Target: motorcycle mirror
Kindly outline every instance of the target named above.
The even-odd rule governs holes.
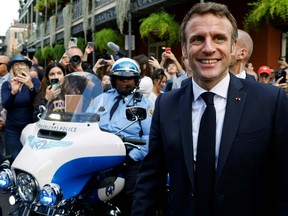
[[[42,114],[46,111],[46,110],[45,106],[41,105],[39,107],[39,111],[40,111],[38,115],[37,116],[38,119],[40,119]]]
[[[126,116],[129,121],[142,120],[146,119],[147,115],[146,109],[142,107],[138,107],[134,106],[132,107],[128,107],[126,110]]]

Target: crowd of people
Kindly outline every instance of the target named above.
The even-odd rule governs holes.
[[[117,60],[112,55],[107,58],[98,58],[94,66],[87,62],[87,56],[94,50],[88,45],[83,53],[77,46],[71,46],[67,49],[60,62],[52,61],[43,69],[38,64],[37,59],[32,60],[18,53],[10,59],[6,56],[0,56],[1,97],[0,132],[1,162],[7,159],[13,161],[21,149],[20,136],[25,125],[39,120],[39,106],[49,103],[53,111],[60,112],[65,108],[65,99],[60,97],[65,75],[74,72],[86,71],[96,76],[103,93],[95,98],[94,103],[89,105],[86,111],[100,114],[99,128],[115,133],[128,124],[123,114],[128,106],[140,106],[145,108],[148,115],[146,119],[122,131],[124,135],[137,137],[146,141],[146,145],[128,152],[125,189],[115,200],[125,215],[142,216],[150,216],[162,213],[166,215],[225,216],[288,215],[288,146],[286,135],[288,126],[288,64],[284,56],[279,58],[277,70],[263,64],[256,73],[250,60],[253,50],[253,41],[247,32],[237,28],[236,20],[224,4],[207,2],[195,4],[186,15],[181,26],[181,40],[182,56],[176,57],[170,48],[162,52],[160,61],[155,57],[142,54],[129,58],[124,57]],[[202,123],[209,106],[210,119],[214,119],[213,123]],[[168,173],[170,178],[168,194],[166,186]],[[208,130],[203,128],[210,124],[214,126]],[[211,96],[213,102],[205,100]],[[206,137],[213,138],[207,141]]]

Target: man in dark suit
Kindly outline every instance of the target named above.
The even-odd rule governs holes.
[[[236,52],[235,56],[232,56],[232,62],[230,66],[229,71],[239,78],[252,80],[256,81],[255,77],[253,75],[249,74],[245,70],[245,65],[249,60],[252,54],[253,50],[253,41],[249,34],[246,32],[240,29],[238,29],[238,35],[236,48]]]
[[[228,70],[231,62],[231,55],[235,55],[237,39],[237,27],[235,19],[230,13],[225,5],[208,2],[194,5],[184,19],[181,27],[182,51],[183,56],[188,58],[189,64],[193,72],[193,77],[183,81],[182,88],[161,95],[157,98],[151,126],[150,135],[149,151],[143,162],[139,173],[135,192],[132,216],[154,216],[159,200],[165,200],[164,214],[171,216],[279,216],[288,215],[288,141],[287,137],[288,121],[288,100],[283,90],[272,86],[237,78]],[[204,102],[204,92],[212,92],[214,96],[214,107],[216,111],[216,132],[212,135],[207,131],[207,137],[215,136],[214,158],[212,169],[208,172],[214,171],[210,178],[199,180],[200,172],[202,175],[203,163],[202,158],[204,142],[200,142],[200,129],[204,125],[200,123],[204,110],[211,106],[211,102]],[[165,196],[165,186],[168,172],[170,177],[169,188]],[[199,192],[208,181],[210,190]],[[204,194],[211,195],[203,199]]]

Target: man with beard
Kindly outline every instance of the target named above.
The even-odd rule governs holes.
[[[153,110],[153,105],[148,99],[136,91],[139,85],[140,77],[140,70],[136,61],[129,58],[119,58],[113,65],[110,72],[111,82],[113,88],[95,98],[94,102],[88,108],[87,112],[96,113],[100,115],[99,127],[104,130],[113,133],[115,133],[124,128],[119,134],[125,137],[140,139],[147,141],[148,139]],[[138,172],[141,163],[148,150],[148,141],[146,144],[141,146],[140,150],[136,148],[128,149],[127,166],[125,172],[125,183],[124,190],[114,199],[115,204],[119,207],[123,215],[131,215],[131,210],[132,200]],[[126,117],[126,108],[133,106],[139,106],[145,108],[147,113],[146,119],[135,123],[125,129],[125,127],[132,123]]]

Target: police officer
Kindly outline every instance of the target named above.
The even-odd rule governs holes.
[[[125,187],[121,194],[116,197],[116,203],[120,208],[123,215],[130,215],[134,188],[136,183],[136,179],[141,162],[148,150],[148,138],[150,129],[152,113],[153,113],[153,104],[145,97],[138,92],[136,92],[140,81],[140,70],[137,62],[129,58],[121,58],[113,64],[110,74],[112,87],[112,89],[96,97],[93,103],[89,106],[87,111],[96,113],[100,115],[100,120],[99,124],[100,128],[110,132],[115,133],[131,123],[126,117],[126,108],[130,106],[140,106],[146,109],[147,114],[147,118],[133,124],[119,133],[125,137],[139,138],[147,141],[145,145],[141,146],[141,150],[134,148],[129,152],[125,180]]]

